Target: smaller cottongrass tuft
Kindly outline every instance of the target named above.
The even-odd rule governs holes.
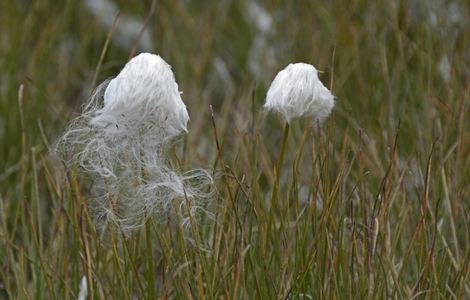
[[[91,195],[88,203],[98,229],[103,230],[113,225],[122,232],[127,233],[143,225],[149,217],[154,217],[157,222],[166,222],[170,220],[186,220],[190,217],[196,218],[198,213],[204,212],[214,193],[214,186],[212,176],[206,170],[194,170],[184,173],[179,172],[171,163],[168,157],[168,149],[181,134],[187,131],[187,124],[189,117],[170,66],[158,55],[143,53],[130,60],[116,78],[100,84],[81,115],[73,121],[66,132],[57,142],[56,150],[65,160],[68,166],[77,165],[92,182]],[[181,209],[175,210],[173,206],[187,206],[190,201],[192,209]],[[176,210],[187,214],[172,217]]]
[[[276,75],[268,91],[264,107],[268,110],[271,110],[280,113],[289,124],[294,119],[304,117],[313,117],[314,124],[321,123],[329,116],[334,106],[334,97],[318,78],[318,73],[314,66],[304,63],[290,64]]]

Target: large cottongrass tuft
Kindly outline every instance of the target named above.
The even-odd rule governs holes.
[[[213,193],[213,180],[209,173],[204,170],[194,170],[184,173],[179,172],[168,158],[168,149],[179,135],[187,131],[188,113],[182,100],[171,67],[158,55],[143,53],[130,60],[115,78],[100,85],[96,90],[81,116],[74,120],[64,135],[58,142],[56,148],[69,165],[75,164],[93,181],[89,204],[97,227],[103,229],[112,226],[126,233],[144,224],[149,217],[154,217],[158,221],[165,222],[170,219],[186,222],[191,217],[195,217],[204,210]]]
[[[280,113],[286,120],[289,124],[294,119],[308,116],[313,117],[315,123],[322,123],[330,114],[334,106],[334,97],[331,92],[327,89],[319,79],[317,71],[314,66],[304,63],[296,63],[294,64],[289,64],[286,68],[279,72],[273,81],[268,91],[265,106],[266,109]]]
[[[106,129],[108,133],[134,134],[141,128],[155,127],[162,130],[165,137],[171,137],[178,134],[186,129],[189,118],[186,108],[182,100],[171,68],[160,56],[147,53],[143,53],[130,60],[116,78],[112,79],[107,85],[104,94],[104,107],[95,111],[96,115],[91,118],[92,124]]]

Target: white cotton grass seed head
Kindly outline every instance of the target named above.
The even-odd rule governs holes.
[[[108,127],[110,132],[120,132],[142,126],[146,122],[153,122],[164,128],[167,134],[176,135],[187,130],[187,124],[189,117],[186,107],[181,98],[175,78],[170,66],[158,55],[147,53],[142,53],[130,60],[116,77],[109,82],[104,93],[104,105],[91,120],[91,123],[97,126]]]
[[[80,116],[71,122],[67,131],[56,144],[56,152],[64,159],[67,166],[77,166],[85,180],[90,179],[88,203],[96,227],[103,235],[109,227],[120,232],[129,233],[143,225],[147,219],[151,217],[158,222],[188,220],[190,216],[197,219],[205,209],[212,199],[215,191],[212,177],[206,170],[196,170],[181,172],[174,167],[169,156],[168,150],[177,136],[186,131],[189,118],[186,107],[181,98],[171,67],[158,55],[143,53],[130,60],[115,78],[100,85],[92,96],[90,101]],[[182,208],[180,215],[175,215],[175,206]],[[185,203],[192,203],[187,208]]]
[[[315,123],[319,122],[322,123],[330,114],[334,106],[334,97],[318,78],[318,73],[314,66],[304,63],[297,63],[293,64],[289,64],[286,68],[279,72],[271,84],[267,94],[265,108],[280,113],[289,124],[293,119],[304,117],[313,117]]]

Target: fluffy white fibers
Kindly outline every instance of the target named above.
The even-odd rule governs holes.
[[[325,87],[319,79],[316,68],[310,64],[300,63],[289,64],[286,68],[279,72],[273,81],[268,91],[265,106],[266,109],[281,113],[289,124],[293,119],[297,118],[310,116],[313,117],[315,122],[323,122],[329,115],[334,105],[334,97],[330,91]]]
[[[109,225],[117,225],[118,229],[127,232],[142,225],[150,217],[156,217],[157,221],[166,222],[177,210],[183,214],[178,216],[173,215],[174,219],[184,220],[189,218],[190,214],[202,211],[213,194],[213,180],[209,173],[203,170],[193,170],[183,174],[174,169],[168,157],[167,150],[177,136],[186,131],[189,117],[170,66],[158,55],[143,53],[130,60],[115,78],[100,85],[96,90],[81,116],[74,120],[67,131],[57,144],[57,149],[67,158],[67,162],[78,165],[93,182],[89,204],[95,220],[97,227],[104,229]]]
[[[81,279],[79,286],[79,291],[78,300],[86,300],[88,295],[88,290],[87,281],[85,276],[84,275]]]
[[[110,81],[104,93],[104,107],[97,111],[91,122],[98,126],[106,127],[108,131],[132,134],[141,127],[146,127],[146,123],[154,121],[170,137],[186,130],[187,123],[189,118],[186,108],[182,100],[171,68],[160,56],[143,52],[128,62],[118,76]],[[127,128],[119,127],[121,125]]]

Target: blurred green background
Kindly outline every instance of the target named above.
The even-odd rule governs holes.
[[[326,86],[331,86],[337,98],[338,124],[344,129],[350,122],[367,129],[367,133],[380,137],[401,121],[405,134],[410,134],[408,149],[427,145],[439,136],[445,139],[452,139],[458,124],[469,76],[469,6],[467,1],[414,0],[400,1],[258,1],[223,0],[219,1],[156,1],[148,26],[146,50],[159,54],[172,66],[195,127],[201,118],[206,118],[209,102],[218,108],[226,103],[242,114],[251,108],[251,99],[246,96],[257,83],[256,110],[262,105],[267,87],[278,71],[291,62],[308,62],[325,72],[320,76]],[[24,85],[24,107],[25,125],[31,145],[41,144],[38,123],[42,123],[47,137],[52,140],[61,132],[67,122],[86,101],[92,90],[93,78],[109,30],[102,18],[112,18],[113,14],[102,2],[121,12],[118,28],[133,21],[131,34],[117,34],[110,44],[97,78],[99,82],[117,73],[127,60],[137,34],[152,6],[151,1],[136,1],[131,4],[126,1],[4,1],[0,5],[0,137],[2,141],[0,151],[0,170],[6,170],[19,161],[21,129],[17,96],[20,83]],[[438,123],[452,123],[444,138]],[[124,48],[118,40],[124,40],[129,46]]]

